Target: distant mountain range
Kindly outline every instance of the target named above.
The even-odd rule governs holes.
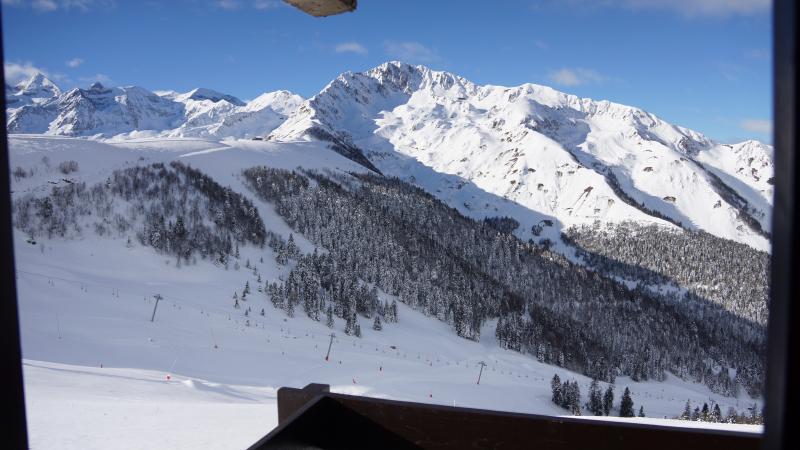
[[[772,205],[773,147],[753,140],[729,145],[716,142],[697,132],[671,124],[640,109],[609,102],[581,98],[535,84],[507,87],[475,84],[454,74],[392,61],[362,73],[343,73],[308,101],[287,91],[268,92],[249,102],[205,88],[179,94],[173,91],[153,92],[137,87],[107,87],[97,83],[86,89],[61,90],[41,73],[15,87],[6,86],[9,132],[45,134],[117,140],[136,137],[262,138],[275,142],[306,140],[326,141],[336,151],[374,171],[403,179],[427,190],[470,217],[509,216],[518,222],[514,233],[524,239],[559,241],[561,231],[572,225],[634,221],[707,232],[768,251]]]

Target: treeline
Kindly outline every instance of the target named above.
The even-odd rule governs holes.
[[[373,318],[373,329],[380,332],[383,322],[398,322],[398,311],[396,301],[388,302],[379,300],[377,288],[363,283],[351,267],[341,263],[330,253],[320,254],[315,250],[313,254],[297,256],[297,261],[283,283],[267,283],[264,291],[275,307],[284,310],[288,316],[294,316],[296,308],[301,308],[308,317],[316,321],[324,320],[329,329],[334,326],[334,316],[345,321],[345,334],[360,337],[361,333],[357,317]],[[287,246],[290,250],[294,246],[291,235]]]
[[[739,332],[750,329],[746,321],[712,304],[697,315],[642,288],[632,290],[610,278],[571,263],[556,254],[465,217],[422,190],[396,179],[369,175],[338,175],[288,171],[261,167],[245,170],[245,178],[256,195],[275,204],[277,212],[298,232],[327,250],[336,268],[399,298],[407,305],[450,324],[459,336],[478,341],[482,325],[489,319],[498,318],[495,334],[501,346],[532,354],[539,359],[612,383],[617,375],[630,375],[634,380],[663,379],[667,371],[693,381],[705,382],[716,391],[733,396],[741,384],[751,393],[760,393],[763,379],[763,336]]]
[[[753,328],[756,333],[762,333],[768,317],[768,293],[769,255],[744,244],[714,236],[702,231],[671,230],[654,224],[644,225],[634,222],[624,222],[619,224],[575,226],[568,229],[563,233],[564,240],[574,245],[578,254],[593,268],[607,275],[619,277],[652,287],[670,286],[678,289],[664,290],[664,296],[677,302],[702,309],[704,304],[711,302],[760,326]]]
[[[77,237],[87,230],[101,236],[129,236],[132,232],[141,244],[152,247],[162,253],[174,256],[179,263],[189,262],[193,257],[212,258],[218,263],[227,265],[229,257],[237,252],[239,244],[247,243],[263,247],[267,234],[264,225],[253,204],[242,195],[220,185],[199,171],[178,162],[173,162],[166,166],[160,163],[114,171],[105,181],[89,187],[84,183],[70,183],[52,188],[49,195],[40,197],[29,195],[14,201],[14,225],[31,237]]]
[[[582,405],[580,388],[576,380],[570,381],[566,380],[562,382],[556,373],[551,380],[551,398],[552,402],[578,416],[582,414],[584,408],[594,416],[610,416],[614,407],[614,396],[613,385],[609,384],[604,393],[600,387],[598,380],[593,379],[589,387],[588,396],[588,401]],[[636,416],[632,397],[629,388],[626,387],[621,398],[618,410],[620,417],[632,417]],[[640,406],[638,416],[645,417],[644,407]]]
[[[696,406],[692,409],[691,401],[687,400],[683,412],[674,419],[698,422],[746,424],[760,425],[764,425],[764,418],[763,411],[758,408],[756,404],[747,408],[746,412],[739,412],[733,407],[729,407],[724,416],[719,405],[714,403],[711,408],[705,401],[702,407]]]

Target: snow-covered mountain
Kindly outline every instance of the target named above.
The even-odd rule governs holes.
[[[5,89],[6,101],[9,108],[18,108],[22,106],[41,103],[61,94],[61,91],[58,86],[41,73],[37,73],[28,80],[20,83],[13,87],[6,84]]]
[[[107,88],[97,81],[87,89],[76,88],[38,103],[24,106],[11,112],[8,119],[8,131],[14,133],[42,133],[73,136],[86,136],[99,135],[110,136],[135,130],[163,129],[176,127],[183,121],[183,109],[181,104],[158,96],[142,88],[136,87],[121,87]]]
[[[144,135],[179,137],[249,137],[265,135],[274,129],[302,103],[302,98],[287,91],[279,91],[266,93],[247,103],[233,96],[201,87],[185,93],[166,91],[156,93],[134,86],[108,88],[97,82],[87,89],[76,88],[62,94],[55,84],[42,75],[38,74],[11,93],[7,87],[9,110],[7,128],[12,133],[32,133],[87,137],[138,137]]]
[[[507,215],[515,218],[523,225],[515,232],[524,239],[538,235],[554,238],[560,229],[574,224],[631,220],[678,225],[687,229],[705,231],[763,249],[769,249],[773,163],[771,147],[753,140],[733,145],[719,144],[695,131],[676,126],[638,108],[566,94],[545,86],[530,84],[515,87],[479,86],[457,75],[391,61],[363,73],[343,73],[300,107],[297,113],[270,134],[270,140],[328,139],[344,147],[360,149],[384,174],[397,176],[423,187],[472,217]],[[556,224],[541,231],[542,224]]]
[[[416,184],[472,217],[510,216],[521,224],[514,232],[523,239],[559,241],[560,231],[573,225],[635,221],[704,231],[768,251],[772,203],[773,147],[753,140],[731,145],[718,143],[697,132],[671,124],[641,109],[610,102],[581,98],[533,83],[512,87],[478,85],[454,74],[390,61],[364,73],[344,73],[328,84],[319,94],[308,100],[286,91],[270,92],[246,103],[233,96],[208,89],[196,89],[186,93],[171,91],[151,92],[138,87],[106,88],[98,83],[87,89],[74,89],[62,95],[54,84],[40,74],[17,88],[8,112],[9,132],[123,138],[151,136],[219,138],[248,138],[263,136],[274,142],[305,140],[327,141],[341,154],[369,168]]]
[[[242,102],[234,98],[238,103],[233,102],[223,99],[215,101],[208,99],[197,99],[183,95],[178,95],[175,99],[184,103],[186,120],[181,126],[165,133],[166,135],[176,137],[230,137],[247,138],[266,135],[281,124],[290,115],[295,111],[305,99],[290,92],[283,90],[263,94],[247,103]]]

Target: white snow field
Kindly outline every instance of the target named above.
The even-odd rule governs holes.
[[[374,331],[366,319],[361,318],[362,339],[344,335],[344,323],[337,319],[330,361],[325,361],[331,329],[300,314],[289,318],[256,289],[256,274],[245,263],[257,268],[264,281],[279,280],[291,267],[277,265],[270,248],[241,247],[240,267],[222,268],[206,260],[177,268],[174,259],[121,237],[102,238],[88,232],[75,239],[39,239],[33,244],[18,231],[15,240],[28,424],[32,449],[244,449],[277,425],[276,392],[280,386],[302,387],[311,382],[330,384],[334,392],[440,404],[554,415],[567,413],[550,401],[550,380],[554,374],[579,381],[584,397],[591,380],[516,352],[500,349],[494,341],[494,323],[487,323],[479,343],[457,337],[449,326],[398,303],[399,323],[385,323],[382,331]],[[239,175],[243,168],[258,165],[356,171],[366,169],[315,142],[281,143],[234,140],[163,138],[103,142],[65,137],[14,135],[10,137],[11,163],[34,173],[13,183],[14,198],[33,192],[46,192],[54,185],[71,181],[100,182],[115,168],[178,159],[252,199],[268,229],[287,238],[291,230],[267,203],[257,200],[242,184]],[[687,399],[694,405],[718,402],[724,414],[731,405],[741,412],[756,401],[743,394],[737,399],[712,394],[705,386],[670,377],[664,382],[633,382],[625,377],[616,379],[616,405],[625,387],[630,387],[637,412],[641,404],[648,419],[630,419],[684,426],[698,425],[666,419],[681,413]],[[253,308],[249,316],[232,307],[234,290],[240,292],[247,281],[253,289],[244,305]],[[79,171],[65,176],[54,168],[67,159],[79,162]],[[313,251],[313,246],[299,235],[294,236],[303,251]],[[759,426],[716,425],[760,433]],[[480,385],[476,384],[480,361],[487,362]],[[151,323],[156,293],[162,296]]]

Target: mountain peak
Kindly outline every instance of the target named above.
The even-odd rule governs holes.
[[[279,91],[266,92],[251,100],[246,105],[246,110],[251,111],[257,111],[268,107],[287,115],[294,111],[305,99],[287,90],[277,90]]]
[[[56,84],[40,72],[35,72],[28,80],[17,85],[18,90],[24,95],[27,95],[39,97],[53,97],[61,94],[61,91]]]

